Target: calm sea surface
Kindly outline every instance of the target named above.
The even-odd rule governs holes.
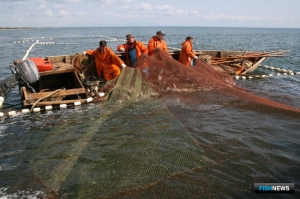
[[[300,198],[300,117],[290,117],[284,114],[219,106],[215,104],[198,105],[186,108],[174,99],[167,100],[169,110],[157,102],[149,102],[146,109],[144,101],[125,106],[108,104],[86,104],[77,109],[56,110],[52,112],[0,119],[0,198],[51,198],[57,195],[61,198],[239,198]],[[30,46],[37,40],[46,43],[35,45],[31,51],[29,57],[42,57],[54,55],[79,53],[97,47],[99,40],[124,39],[127,33],[135,34],[135,39],[146,42],[160,29],[167,34],[165,38],[169,47],[178,48],[188,35],[194,37],[194,49],[204,49],[264,51],[289,50],[286,57],[269,58],[261,64],[300,72],[300,29],[215,28],[157,28],[156,27],[122,28],[44,28],[34,29],[0,30],[0,75],[2,80],[10,75],[9,65],[15,60],[23,57]],[[254,71],[253,75],[274,75],[264,79],[236,80],[238,86],[245,88],[250,92],[300,109],[300,75],[277,76],[277,72],[260,67]],[[296,190],[295,194],[254,194],[253,183],[296,183]],[[6,98],[3,110],[18,110],[22,108],[18,88],[14,88]],[[109,41],[108,45],[114,49],[124,41]],[[180,121],[176,121],[176,110],[181,109]],[[167,118],[162,121],[157,115]]]

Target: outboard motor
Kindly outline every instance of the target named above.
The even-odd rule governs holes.
[[[28,59],[23,61],[22,61],[16,64],[18,65],[14,66],[16,67],[16,72],[23,81],[24,83],[29,84],[33,83],[39,80],[40,77],[37,66],[35,64],[32,60]]]
[[[24,83],[33,91],[31,92],[36,92],[32,86],[30,84],[34,83],[40,79],[40,77],[37,66],[35,64],[32,60],[26,59],[27,60],[23,60],[15,65],[11,65],[10,68],[13,74],[0,82],[0,96],[4,96],[14,87],[18,84]]]

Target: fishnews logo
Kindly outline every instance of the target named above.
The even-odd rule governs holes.
[[[295,184],[293,183],[254,183],[254,192],[257,193],[294,193],[295,188]]]

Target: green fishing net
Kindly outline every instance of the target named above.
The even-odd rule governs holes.
[[[30,159],[39,159],[31,168],[44,184],[59,193],[59,198],[100,198],[126,191],[146,187],[156,183],[163,178],[204,166],[206,162],[202,150],[186,129],[171,113],[157,96],[151,87],[136,73],[137,69],[127,68],[122,73],[118,79],[106,85],[116,84],[110,92],[104,105],[97,116],[97,110],[87,113],[94,119],[68,124],[68,132],[64,132],[64,125],[51,128],[49,135],[42,143],[42,150],[32,150]],[[66,119],[73,121],[74,117]],[[45,155],[48,159],[42,159]]]

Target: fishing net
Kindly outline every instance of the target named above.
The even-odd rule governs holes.
[[[186,67],[175,60],[163,51],[157,50],[154,56],[141,56],[135,65],[135,75],[141,76],[143,82],[147,82],[157,95],[161,101],[175,117],[178,123],[182,123],[187,128],[188,132],[196,141],[203,142],[212,141],[206,144],[200,144],[201,148],[214,159],[218,163],[214,164],[206,163],[205,166],[200,166],[174,174],[141,188],[129,189],[123,192],[116,193],[106,198],[215,198],[222,198],[224,194],[243,198],[238,186],[236,183],[237,188],[229,190],[220,179],[226,179],[227,175],[217,172],[222,171],[238,178],[250,178],[249,181],[264,181],[273,180],[268,177],[261,177],[257,179],[253,179],[247,175],[252,172],[241,164],[240,166],[235,164],[246,157],[254,161],[258,155],[249,150],[239,138],[225,138],[219,135],[227,131],[234,131],[229,129],[222,129],[222,123],[240,122],[240,132],[244,132],[247,137],[247,131],[253,127],[256,119],[248,115],[246,122],[241,118],[237,118],[236,121],[227,121],[226,118],[211,118],[205,115],[206,110],[219,109],[226,108],[226,111],[235,114],[235,111],[242,109],[250,111],[246,113],[251,115],[251,111],[257,111],[265,113],[277,114],[286,118],[300,118],[300,113],[299,109],[261,97],[252,94],[248,91],[237,86],[230,75],[213,70],[207,63],[201,60],[196,60],[193,67]],[[113,97],[114,89],[112,89],[107,100],[121,100],[123,95],[119,93]],[[119,82],[128,82],[135,83],[126,75],[119,77]],[[270,165],[278,169],[272,162],[268,162],[268,166],[262,164],[260,169],[267,172]],[[132,84],[128,88],[135,93],[140,90],[139,84],[136,85]],[[211,126],[204,127],[199,124],[203,120],[208,120]],[[237,147],[237,151],[233,151],[225,146],[229,144],[233,147]],[[204,133],[206,131],[213,132],[212,128],[216,131],[213,135]],[[128,90],[125,88],[124,96],[128,96]],[[218,148],[214,148],[215,143],[219,143]],[[115,83],[120,87],[124,83]],[[235,168],[233,172],[226,168]],[[279,171],[284,173],[284,168]],[[121,73],[129,73],[126,70]],[[264,144],[263,147],[270,147]],[[163,124],[162,120],[159,124]],[[262,131],[269,131],[265,129]],[[219,190],[216,192],[212,190]]]
[[[202,150],[188,132],[157,98],[153,98],[139,102],[120,105],[111,104],[109,109],[102,110],[101,114],[94,116],[98,113],[92,110],[87,117],[95,117],[91,122],[72,124],[68,132],[64,132],[61,128],[53,128],[48,134],[52,135],[45,140],[37,144],[43,146],[41,150],[31,150],[24,159],[34,159],[36,163],[30,167],[38,177],[40,176],[42,183],[57,191],[60,198],[99,198],[133,189],[142,188],[156,183],[159,179],[174,175],[178,173],[203,166],[206,164],[205,158]],[[48,156],[47,160],[42,159],[43,156]]]
[[[135,68],[135,73],[129,75],[127,70],[123,71],[121,76],[113,82],[103,88],[107,92],[116,85],[118,91],[123,88],[123,93],[118,92],[118,96],[107,98],[114,101],[119,100],[123,100],[127,101],[128,97],[123,98],[124,96],[128,96],[127,92],[132,92],[136,94],[151,90],[154,90],[157,96],[164,98],[171,95],[176,99],[180,99],[182,103],[191,104],[216,103],[223,106],[234,106],[247,109],[254,109],[259,111],[276,112],[291,116],[299,117],[299,109],[261,97],[252,94],[248,91],[237,86],[236,85],[233,79],[229,74],[216,71],[209,65],[206,62],[199,59],[194,61],[194,67],[186,67],[174,59],[167,53],[158,49],[153,56],[148,56],[144,55],[140,57],[134,66]],[[136,81],[135,80],[134,76],[139,76],[140,81],[147,85],[141,88],[141,83]],[[148,98],[151,95],[147,94],[142,97]],[[109,95],[110,97],[114,91],[113,89]],[[191,92],[193,94],[186,95]]]
[[[39,143],[33,138],[27,145],[31,148],[23,159],[34,160],[35,164],[29,166],[35,176],[38,176],[44,187],[49,187],[57,193],[48,197],[69,198],[205,198],[217,197],[222,198],[222,194],[234,196],[240,196],[240,190],[236,189],[228,190],[220,179],[226,179],[225,173],[229,173],[233,176],[245,176],[252,171],[234,163],[247,156],[254,159],[258,155],[250,151],[246,145],[237,138],[228,137],[219,135],[222,131],[222,122],[231,123],[224,118],[206,116],[206,110],[227,108],[228,112],[235,112],[236,108],[254,111],[270,112],[293,118],[299,118],[300,113],[298,109],[251,94],[245,90],[237,87],[231,76],[214,70],[202,60],[196,60],[194,68],[182,65],[163,51],[157,50],[153,56],[144,55],[140,57],[133,68],[125,68],[119,77],[107,82],[101,90],[107,93],[106,98],[100,110],[92,107],[90,111],[76,113],[64,121],[64,125],[68,126],[68,131],[64,131],[64,126],[53,127],[46,131],[49,136]],[[236,118],[242,124],[239,130],[247,132],[243,119]],[[84,119],[86,123],[66,121],[75,121],[78,115]],[[208,120],[211,125],[207,126],[200,126],[203,120]],[[236,148],[236,152],[226,148],[227,143]],[[207,135],[206,131],[217,131]],[[208,162],[207,155],[214,160]],[[215,193],[210,189],[219,189]],[[262,170],[268,170],[262,165]],[[228,167],[236,169],[231,171]],[[266,177],[261,179],[270,179]]]

